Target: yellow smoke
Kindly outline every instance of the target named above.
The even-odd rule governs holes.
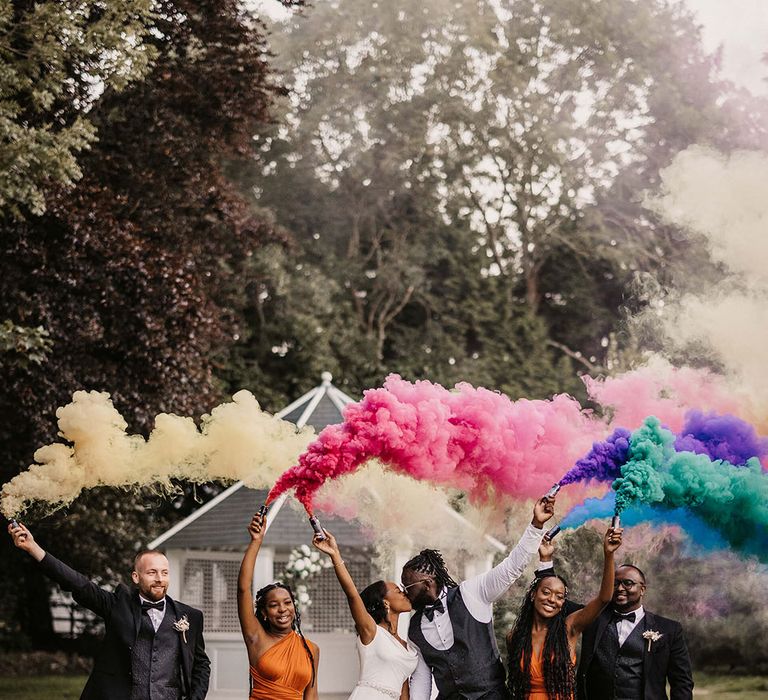
[[[662,172],[662,194],[649,204],[668,221],[701,234],[708,241],[713,259],[722,264],[726,271],[718,285],[698,286],[696,291],[665,305],[662,319],[664,329],[670,345],[682,347],[693,342],[702,343],[714,353],[734,386],[751,396],[752,405],[745,411],[753,416],[761,432],[768,433],[768,366],[763,356],[768,340],[768,157],[763,153],[741,152],[728,157],[710,149],[694,146],[680,153],[669,167]]]
[[[116,409],[107,393],[77,391],[71,403],[57,410],[58,425],[61,437],[69,444],[55,443],[38,449],[34,456],[36,464],[4,485],[0,494],[0,508],[7,517],[18,515],[33,501],[43,501],[56,506],[70,504],[82,490],[96,486],[131,487],[155,485],[161,489],[172,489],[171,479],[183,479],[199,483],[215,480],[227,482],[241,480],[253,488],[268,488],[284,470],[293,465],[315,435],[310,427],[297,432],[296,426],[262,411],[253,395],[247,391],[237,392],[230,402],[219,405],[201,419],[199,428],[191,418],[167,414],[158,415],[149,438],[127,433],[127,423]]]

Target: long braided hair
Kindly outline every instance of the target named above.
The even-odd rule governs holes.
[[[265,613],[266,609],[266,597],[269,592],[276,589],[282,589],[288,592],[294,607],[295,615],[292,627],[300,636],[304,647],[309,657],[312,670],[312,679],[311,686],[315,685],[315,668],[314,657],[310,647],[301,629],[301,615],[293,592],[289,585],[280,582],[276,582],[267,585],[257,591],[255,599],[255,613],[263,628],[268,632],[270,631],[270,625]]]
[[[507,635],[508,665],[508,685],[512,700],[521,700],[527,697],[530,692],[530,672],[532,652],[532,631],[534,616],[533,598],[543,581],[550,577],[558,578],[565,587],[567,596],[567,582],[561,577],[551,573],[549,576],[536,578],[529,587],[522,602],[514,629]],[[557,614],[550,620],[542,651],[542,665],[546,691],[550,700],[572,700],[576,689],[575,670],[572,662],[566,624],[567,612],[572,611],[564,605]]]
[[[430,549],[422,549],[420,553],[408,561],[402,568],[407,569],[433,576],[437,584],[442,588],[454,588],[458,585],[451,577],[448,572],[443,558],[441,554],[438,550]]]

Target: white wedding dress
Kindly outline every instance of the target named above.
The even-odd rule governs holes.
[[[409,641],[407,649],[389,632],[377,624],[374,638],[369,645],[363,645],[358,636],[357,645],[360,662],[360,678],[349,699],[350,700],[385,700],[389,698],[399,699],[403,684],[413,673],[417,665],[417,651]]]

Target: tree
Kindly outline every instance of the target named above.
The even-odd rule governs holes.
[[[44,213],[47,188],[53,184],[70,185],[83,175],[76,156],[97,139],[97,130],[87,114],[103,90],[119,90],[145,75],[156,52],[147,40],[152,27],[153,3],[149,0],[69,0],[65,2],[33,2],[29,0],[0,0],[0,94],[4,95],[0,107],[0,208],[17,216]]]
[[[42,364],[7,363],[0,370],[3,386],[14,388],[0,395],[2,415],[12,417],[0,427],[1,480],[6,481],[29,463],[35,448],[56,439],[55,410],[82,387],[109,391],[133,430],[148,433],[155,415],[164,410],[199,416],[221,396],[213,359],[237,332],[236,318],[227,308],[232,278],[252,252],[272,237],[269,224],[256,216],[224,174],[225,161],[254,156],[252,136],[267,124],[274,87],[270,77],[262,25],[243,14],[237,0],[183,1],[154,3],[154,28],[150,38],[157,58],[146,78],[119,91],[108,87],[88,116],[99,134],[99,140],[80,160],[83,176],[74,188],[52,188],[44,215],[2,221],[0,276],[0,316],[19,326],[44,327],[53,346]],[[127,567],[134,551],[163,523],[163,512],[148,495],[132,496],[101,491],[85,495],[67,511],[33,523],[42,541],[89,574],[103,574],[107,556],[115,563],[110,577]],[[2,591],[15,590],[14,595],[3,596],[3,617],[22,631],[11,643],[51,644],[49,612],[38,575],[29,567],[22,584],[11,570],[0,573]],[[7,537],[1,545],[9,557]]]

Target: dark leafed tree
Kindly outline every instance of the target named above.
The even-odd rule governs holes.
[[[52,344],[43,363],[11,361],[2,363],[2,415],[6,417],[0,428],[0,459],[3,482],[30,463],[35,448],[56,438],[55,409],[82,387],[109,391],[134,432],[148,432],[155,414],[164,410],[199,416],[219,397],[212,358],[236,335],[235,319],[227,309],[227,295],[243,261],[271,236],[270,227],[255,215],[223,173],[225,161],[253,157],[253,136],[267,124],[273,93],[262,26],[234,0],[212,0],[208,2],[153,2],[153,29],[146,39],[157,57],[144,79],[119,92],[108,87],[88,115],[99,139],[80,159],[82,177],[74,188],[51,188],[44,215],[3,221],[0,287],[1,317],[22,328],[44,327]],[[43,543],[89,573],[122,573],[136,547],[149,539],[147,501],[105,491],[85,495],[68,510],[34,524]],[[5,580],[3,590],[15,589],[14,595],[3,595],[4,619],[10,622],[0,633],[16,641],[50,642],[50,618],[40,582],[26,569],[25,582]]]

